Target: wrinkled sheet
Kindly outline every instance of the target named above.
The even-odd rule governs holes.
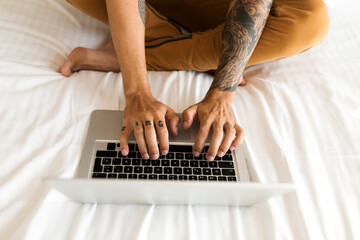
[[[322,44],[302,54],[285,59],[247,68],[244,75],[248,83],[246,87],[238,88],[233,105],[235,116],[246,132],[245,147],[251,175],[254,181],[267,182],[294,182],[297,187],[296,193],[280,196],[248,208],[197,206],[96,205],[75,203],[43,184],[40,180],[45,177],[71,178],[76,174],[89,115],[95,109],[124,109],[124,101],[121,74],[89,71],[79,71],[67,79],[56,72],[73,48],[78,46],[97,48],[102,46],[111,38],[108,27],[78,11],[63,0],[0,0],[0,225],[0,239],[318,239],[360,239],[360,173],[360,72],[360,47],[359,2],[355,0],[342,1],[338,0],[327,1],[331,17],[331,28],[328,36]],[[149,81],[154,97],[167,104],[179,112],[202,99],[211,83],[213,77],[203,73],[180,71],[167,72],[149,72]]]

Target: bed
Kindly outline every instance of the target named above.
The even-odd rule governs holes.
[[[81,13],[63,0],[0,0],[0,226],[0,239],[317,239],[360,239],[360,45],[359,2],[354,0],[327,0],[331,21],[330,32],[323,43],[300,55],[247,68],[244,75],[248,85],[237,89],[233,107],[234,114],[246,132],[244,144],[252,180],[262,182],[294,182],[297,188],[296,193],[276,197],[248,208],[229,207],[83,204],[73,202],[54,190],[49,189],[41,180],[46,177],[71,178],[76,174],[89,115],[95,109],[124,110],[124,101],[121,74],[90,71],[80,71],[67,78],[56,72],[72,49],[78,46],[96,48],[104,45],[111,37],[107,26]],[[154,96],[179,112],[202,99],[211,83],[212,76],[204,73],[180,71],[167,72],[149,72],[149,82]]]

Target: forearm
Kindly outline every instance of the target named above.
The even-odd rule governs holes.
[[[109,23],[116,53],[122,73],[125,98],[138,94],[151,94],[148,82],[147,75],[145,55],[144,36],[145,30],[144,26],[145,18],[145,6],[144,0],[106,0],[107,9],[109,18]]]
[[[259,0],[255,1],[241,0],[233,0],[230,4],[223,32],[221,56],[219,62],[218,68],[212,84],[209,91],[216,92],[223,92],[223,94],[234,95],[230,93],[235,91],[237,87],[246,65],[260,37],[268,17],[272,3],[272,0]]]

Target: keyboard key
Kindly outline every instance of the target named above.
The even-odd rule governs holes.
[[[226,181],[226,177],[222,176],[219,176],[218,179],[220,181]]]
[[[162,167],[154,167],[154,173],[161,174],[162,172]]]
[[[120,147],[120,143],[117,143],[117,147]]]
[[[232,159],[232,155],[231,154],[227,154],[223,156],[222,159],[223,160],[227,161],[231,161]]]
[[[187,180],[189,178],[187,176],[181,175],[177,178],[179,178],[179,180]]]
[[[172,168],[170,167],[165,167],[164,170],[164,174],[172,174]]]
[[[233,169],[222,169],[222,175],[226,175],[235,176],[235,170]]]
[[[121,163],[121,159],[119,158],[113,158],[112,165],[120,165]]]
[[[192,172],[191,168],[184,168],[183,170],[184,174],[188,174],[188,175],[192,174]]]
[[[195,158],[194,157],[192,153],[185,153],[185,159],[191,160]]]
[[[203,174],[206,175],[211,175],[211,169],[209,168],[203,168]]]
[[[134,168],[134,173],[142,173],[143,169],[143,167],[137,166],[135,167]]]
[[[170,145],[169,148],[169,152],[184,152],[182,153],[187,152],[192,153],[192,146],[187,145],[183,146],[185,145]]]
[[[127,179],[127,175],[125,174],[118,174],[118,178],[121,179]]]
[[[213,176],[214,175],[221,175],[221,173],[220,169],[212,169]]]
[[[189,180],[197,180],[197,176],[189,176]]]
[[[151,167],[144,167],[144,173],[153,173],[153,168]]]
[[[210,181],[217,181],[217,178],[214,176],[209,176],[208,179]]]
[[[123,156],[120,150],[118,153],[118,157],[120,158],[124,158],[128,156]]]
[[[221,158],[217,156],[216,155],[214,160],[221,160]]]
[[[151,160],[151,165],[154,166],[160,166],[160,160]]]
[[[133,167],[131,166],[125,166],[124,168],[124,172],[127,173],[132,173],[133,171]]]
[[[117,152],[115,151],[97,151],[96,156],[97,157],[117,157]]]
[[[212,161],[208,163],[209,165],[209,167],[214,168],[218,167],[217,166],[217,161]]]
[[[204,149],[204,153],[208,153],[207,152],[209,148],[209,146],[205,146]]]
[[[165,160],[161,160],[161,166],[170,166],[170,160],[164,159]]]
[[[137,152],[137,158],[141,159],[142,157],[140,152]]]
[[[101,158],[96,158],[95,160],[93,172],[102,172],[103,168],[103,166],[101,164]]]
[[[107,146],[107,150],[115,150],[116,148],[116,143],[108,143]]]
[[[106,178],[106,175],[108,174],[102,173],[93,173],[92,176],[92,178]]]
[[[129,174],[128,177],[128,179],[137,179],[138,175],[137,177],[137,174]]]
[[[227,162],[229,161],[223,162],[225,161],[222,161],[218,162],[220,168],[234,168],[234,166],[233,162]]]
[[[141,159],[132,159],[132,165],[134,165],[135,167],[135,165],[139,166],[141,162]]]
[[[165,159],[165,156],[160,154],[158,158],[159,159]]]
[[[201,173],[201,168],[193,168],[193,174],[198,175],[202,174]]]
[[[128,156],[126,157],[131,158],[136,158],[137,156],[136,152],[129,152]]]
[[[200,161],[200,167],[208,167],[209,165],[208,166],[208,161]]]
[[[182,169],[179,167],[175,167],[174,170],[174,174],[182,174]]]
[[[158,179],[157,175],[152,175],[154,174],[150,175],[149,174],[149,179]]]
[[[144,160],[146,159],[142,159],[141,164],[141,165],[146,166],[150,166],[151,161],[148,159]]]
[[[105,165],[110,165],[111,163],[111,158],[103,158],[102,160],[102,164]]]
[[[159,179],[162,180],[167,180],[168,179],[167,175],[159,175]]]
[[[195,161],[190,161],[190,166],[193,167],[198,167],[199,165],[199,161],[193,160]]]
[[[122,161],[122,165],[130,165],[131,164],[131,160],[127,158],[124,158]]]
[[[131,143],[128,144],[129,147],[129,151],[135,151],[135,144]]]
[[[203,154],[201,154],[197,157],[194,157],[195,160],[203,160]]]
[[[147,175],[145,174],[140,174],[139,177],[139,179],[147,179]]]
[[[174,159],[174,153],[170,152],[166,155],[166,159]]]
[[[108,174],[107,178],[110,179],[116,179],[117,178],[117,174],[116,174],[110,173],[112,174]]]
[[[185,160],[182,160],[181,162],[181,166],[184,167],[189,167],[189,161]]]
[[[179,160],[171,160],[171,166],[179,166]]]
[[[202,181],[206,181],[207,179],[207,177],[205,176],[199,176],[199,180]]]
[[[228,181],[236,181],[236,177],[228,177]]]
[[[122,173],[123,171],[123,166],[115,166],[114,168],[114,172],[117,173]]]
[[[177,176],[175,175],[169,175],[169,180],[177,180]]]
[[[178,160],[184,159],[184,154],[182,153],[176,153],[176,159],[180,159]]]
[[[113,172],[113,166],[104,166],[104,172]]]

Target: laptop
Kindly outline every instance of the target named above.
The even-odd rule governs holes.
[[[195,121],[189,129],[183,130],[180,123],[178,136],[174,137],[169,133],[169,153],[165,156],[160,156],[158,160],[141,159],[133,132],[129,138],[129,153],[126,157],[121,155],[119,140],[122,125],[123,111],[101,110],[96,110],[91,113],[85,144],[82,153],[77,176],[72,179],[62,179],[50,178],[44,179],[45,183],[75,201],[83,203],[145,204],[200,205],[250,206],[274,196],[283,194],[296,190],[293,183],[261,183],[252,181],[248,171],[247,161],[243,146],[228,152],[222,157],[216,157],[214,161],[207,161],[205,157],[211,138],[211,132],[199,157],[192,156],[192,147],[195,141],[200,124]]]

